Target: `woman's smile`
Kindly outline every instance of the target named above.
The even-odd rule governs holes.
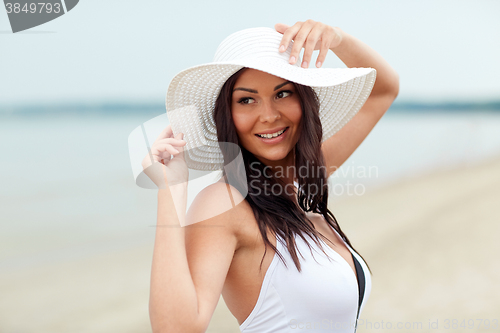
[[[300,133],[302,110],[300,98],[293,83],[276,76],[260,71],[252,69],[246,69],[239,77],[234,86],[231,107],[231,111],[237,134],[241,145],[264,163],[268,165],[285,164],[291,163],[289,159],[298,140]]]
[[[283,141],[286,135],[287,129],[290,127],[286,127],[276,131],[269,131],[257,134],[255,135],[258,137],[265,143],[270,144],[274,144]]]

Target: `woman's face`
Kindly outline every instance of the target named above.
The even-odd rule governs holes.
[[[268,166],[289,165],[293,164],[293,149],[299,138],[300,132],[300,124],[302,116],[302,110],[299,97],[293,83],[267,73],[252,69],[246,69],[238,78],[233,89],[231,111],[237,134],[241,145]]]

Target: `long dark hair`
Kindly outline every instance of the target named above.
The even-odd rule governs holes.
[[[301,133],[294,150],[295,156],[295,170],[307,170],[306,175],[302,176],[300,171],[296,173],[298,185],[297,202],[282,192],[273,191],[273,185],[286,186],[281,180],[270,175],[263,169],[267,166],[259,160],[251,153],[240,145],[231,112],[232,91],[238,78],[246,68],[243,68],[231,76],[224,84],[215,103],[214,116],[217,131],[218,141],[222,143],[230,142],[237,145],[220,145],[226,165],[233,160],[237,153],[234,148],[238,145],[242,153],[246,178],[236,173],[243,168],[233,168],[234,173],[226,169],[225,176],[230,178],[229,183],[234,186],[241,192],[244,188],[248,190],[248,194],[245,198],[251,207],[257,221],[259,229],[265,244],[265,251],[261,263],[261,267],[266,253],[268,245],[275,251],[286,266],[286,262],[275,246],[269,240],[267,234],[268,229],[275,235],[286,241],[286,246],[298,271],[302,269],[297,254],[297,247],[295,241],[295,235],[299,235],[311,250],[311,246],[304,235],[308,235],[322,250],[326,254],[319,240],[319,236],[331,243],[328,239],[319,233],[304,212],[320,213],[330,226],[336,230],[347,244],[352,247],[350,242],[341,229],[336,219],[327,206],[328,200],[328,189],[326,167],[321,149],[322,127],[319,115],[319,101],[313,89],[309,87],[294,83],[297,93],[300,98],[302,110]]]

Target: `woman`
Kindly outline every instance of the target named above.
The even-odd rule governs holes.
[[[171,82],[167,96],[167,111],[171,125],[156,140],[143,164],[146,174],[161,188],[158,193],[158,217],[151,278],[150,317],[154,332],[202,332],[206,330],[221,294],[230,310],[239,322],[242,332],[292,332],[303,329],[308,332],[331,331],[354,332],[356,321],[370,291],[370,274],[364,261],[353,249],[327,206],[328,190],[326,180],[356,149],[386,111],[398,94],[399,82],[398,75],[381,56],[365,44],[338,28],[309,20],[290,26],[276,24],[275,31],[249,29],[231,35],[220,45],[213,63],[194,67],[178,74]],[[188,177],[187,167],[204,170],[224,169],[224,178],[200,192],[185,215]],[[348,69],[320,69],[330,48],[347,65]],[[309,69],[313,50],[320,50],[314,68]],[[301,62],[299,55],[303,47],[304,55]]]

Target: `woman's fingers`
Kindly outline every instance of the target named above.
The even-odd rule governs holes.
[[[165,186],[173,185],[187,182],[189,172],[183,156],[184,147],[187,143],[183,139],[183,134],[180,133],[174,137],[171,127],[167,126],[160,134],[157,139],[153,144],[149,152],[142,161],[142,165],[144,173],[160,188],[165,188]]]
[[[287,25],[282,23],[279,23],[275,24],[275,30],[280,33],[283,34],[284,34],[284,32],[290,27]]]
[[[181,159],[184,161],[184,145],[182,145],[175,148],[179,151],[179,154],[175,155],[176,158]],[[179,133],[177,138],[183,142],[186,142],[184,141],[183,140],[183,133]]]
[[[341,38],[332,27],[322,23],[311,20],[308,20],[304,22],[297,22],[292,27],[279,23],[275,25],[275,29],[283,35],[279,51],[284,52],[288,47],[292,39],[294,42],[289,60],[290,64],[295,64],[301,52],[302,48],[304,48],[303,60],[300,67],[308,68],[312,58],[313,50],[320,50],[316,63],[316,67],[321,67],[325,59],[329,49],[336,44],[340,43]]]
[[[152,147],[151,152],[152,154],[157,156],[161,154],[162,153],[167,152],[172,155],[180,154],[179,153],[179,151],[170,144],[159,144]]]
[[[151,154],[156,162],[160,162],[162,163],[167,162],[171,159],[171,155],[177,156],[183,152],[183,147],[187,143],[182,139],[184,134],[180,133],[175,137],[163,138],[164,134],[170,135],[168,134],[172,132],[167,127],[151,147]],[[179,157],[183,158],[183,154]]]
[[[151,148],[151,152],[154,156],[158,156],[163,155],[164,157],[167,152],[168,156],[173,155],[175,156],[179,154],[183,151],[181,146],[177,146],[173,145],[170,143],[160,143],[155,145]]]
[[[176,142],[177,142],[181,143],[176,145],[178,146],[176,147],[179,152],[183,153],[184,149],[185,144],[186,146],[186,141],[183,140],[184,133],[179,133],[175,138]]]
[[[294,65],[299,58],[301,50],[305,45],[306,39],[308,38],[309,34],[312,29],[311,23],[307,21],[298,25],[294,25],[291,29],[298,30],[294,34],[293,40],[294,42],[291,53],[290,60],[289,62]],[[306,67],[303,62],[301,67]]]
[[[186,141],[176,138],[164,138],[166,139],[161,139],[154,142],[153,146],[159,144],[163,144],[167,143],[172,145],[175,146],[182,146],[186,145]]]
[[[295,64],[296,60],[298,59],[298,55],[300,52],[300,48],[298,49],[298,53],[295,47],[296,41],[295,42],[297,32],[299,31],[302,24],[302,22],[297,22],[291,27],[290,27],[284,32],[281,43],[285,48],[285,50],[287,49],[292,40],[294,40],[294,47],[293,47],[290,55],[289,62],[291,64]]]
[[[180,147],[182,147],[186,145],[185,141],[181,139],[183,137],[182,133],[179,133],[175,138],[173,137],[161,139],[159,139],[155,142],[151,148],[153,154],[154,154],[159,151],[162,152],[167,151],[172,154],[174,155],[179,154],[180,150],[179,152]]]
[[[283,34],[282,41],[281,39],[279,50],[280,52],[284,52],[288,47],[292,39],[291,32],[291,31],[287,33],[287,32],[290,28],[289,26],[281,23],[275,24],[275,28],[279,33]]]
[[[309,33],[305,43],[304,48],[303,61],[301,65],[304,68],[308,68],[311,61],[312,56],[313,52],[317,47],[321,43],[317,43],[323,38],[323,28],[321,25],[315,24],[312,29]]]
[[[334,32],[332,27],[325,25],[320,29],[318,29],[318,34],[320,34],[321,38],[315,48],[320,50],[319,54],[316,60],[316,67],[319,69],[324,62],[331,45],[332,40],[334,35]]]
[[[167,138],[173,137],[173,132],[171,126],[172,125],[167,125],[165,129],[163,129],[161,133],[159,135],[155,141],[155,142],[162,139]]]

